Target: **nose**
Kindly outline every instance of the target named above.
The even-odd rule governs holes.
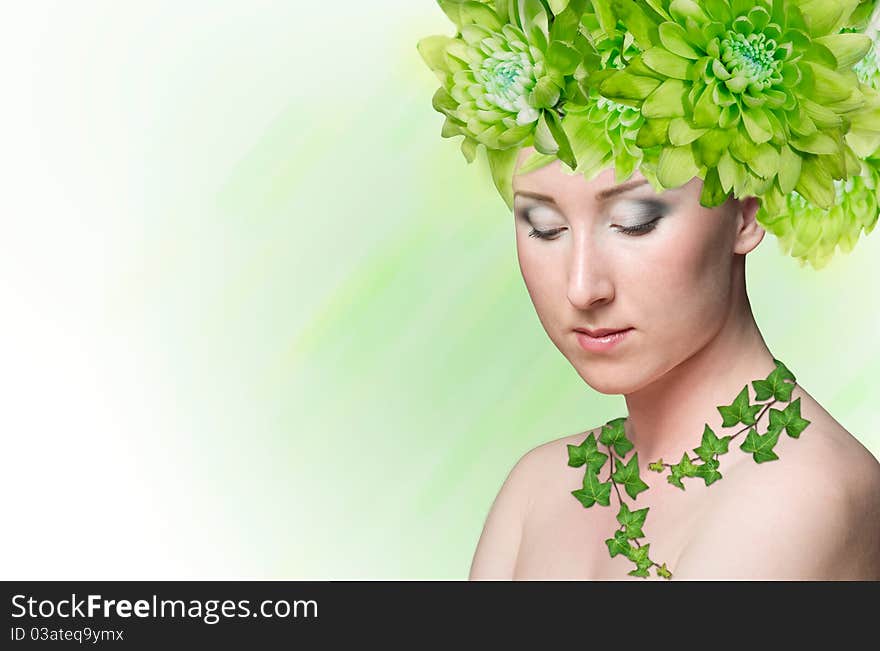
[[[601,243],[597,243],[596,238],[582,230],[578,236],[571,239],[574,243],[570,251],[570,259],[568,273],[568,299],[575,308],[586,309],[610,302],[614,297],[614,286],[612,280],[612,270],[603,254]]]

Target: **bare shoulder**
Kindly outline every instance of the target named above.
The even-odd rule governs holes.
[[[537,445],[526,452],[517,460],[507,474],[489,510],[473,557],[469,574],[469,580],[508,580],[513,578],[524,528],[533,504],[540,501],[542,495],[548,494],[547,488],[559,473],[551,470],[566,467],[567,457],[566,443],[577,439],[577,435]]]
[[[751,458],[741,459],[718,483],[718,489],[693,538],[681,555],[676,573],[679,579],[707,578],[789,580],[880,580],[880,461],[851,434],[819,407],[803,412],[812,423],[795,439],[782,432],[775,449],[778,459],[757,463]]]
[[[839,506],[857,507],[866,505],[864,499],[880,497],[880,462],[858,439],[838,424],[821,423],[818,427],[810,427],[794,440],[783,431],[774,450],[779,458],[759,463],[750,458],[743,459],[734,469],[727,484],[724,497],[741,501],[744,495],[772,497],[787,500],[814,500],[817,508],[835,503]]]
[[[509,472],[501,491],[506,494],[506,499],[517,503],[517,511],[523,524],[527,521],[530,513],[537,504],[539,509],[546,506],[546,500],[558,499],[558,495],[567,495],[572,486],[577,486],[582,479],[583,470],[568,465],[569,454],[568,450],[569,446],[578,446],[591,434],[600,435],[601,425],[593,429],[562,437],[539,444],[531,448],[520,457]]]
[[[810,423],[794,438],[785,429],[780,433],[774,451],[779,458],[766,462],[758,463],[748,457],[738,464],[730,477],[732,481],[727,484],[728,492],[740,495],[751,491],[760,490],[780,498],[789,499],[809,493],[811,486],[826,488],[830,497],[850,498],[854,504],[861,504],[859,497],[880,499],[880,463],[873,453],[865,447],[857,437],[847,430],[798,384],[791,397],[800,401],[801,413]],[[766,422],[760,432],[766,431]]]
[[[551,440],[536,446],[527,452],[520,461],[524,474],[528,476],[531,489],[532,503],[539,496],[549,490],[554,495],[561,494],[566,495],[573,481],[575,486],[580,482],[583,476],[583,469],[578,469],[568,465],[569,453],[569,446],[579,446],[592,434],[598,437],[602,429],[602,425],[571,435]]]
[[[595,428],[545,442],[534,447],[523,456],[523,462],[527,459],[526,463],[534,470],[536,470],[548,462],[558,466],[559,458],[568,459],[568,445],[579,446],[591,433],[598,437],[601,430],[601,425]]]

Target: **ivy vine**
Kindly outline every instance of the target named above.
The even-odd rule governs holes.
[[[766,378],[752,381],[755,392],[754,403],[750,401],[748,383],[730,404],[717,407],[723,419],[722,428],[731,428],[741,423],[746,426],[732,434],[719,437],[706,423],[702,436],[701,444],[692,451],[697,454],[692,459],[686,451],[677,464],[665,463],[662,458],[648,465],[649,470],[662,473],[669,469],[668,482],[685,491],[682,478],[702,478],[707,487],[722,478],[718,456],[728,452],[730,443],[743,433],[748,432],[738,448],[751,455],[757,464],[780,458],[773,450],[783,429],[791,438],[798,438],[810,422],[800,416],[800,397],[791,402],[791,395],[796,383],[796,378],[782,362],[774,358],[776,367]],[[611,490],[615,491],[620,508],[616,517],[621,526],[605,541],[611,558],[622,554],[636,565],[628,574],[648,578],[650,568],[656,566],[656,576],[669,579],[673,576],[665,563],[657,564],[649,557],[650,543],[642,544],[639,539],[645,538],[643,529],[649,508],[630,510],[621,495],[621,486],[632,500],[650,487],[640,478],[637,451],[627,463],[625,457],[635,446],[626,436],[624,428],[626,417],[611,419],[602,427],[598,441],[592,432],[580,445],[568,445],[568,465],[574,467],[586,466],[582,488],[570,492],[586,508],[595,505],[610,506]],[[757,424],[769,408],[769,423],[765,434],[759,434]],[[605,482],[599,476],[608,459],[612,457]],[[772,408],[776,403],[789,403],[783,410]],[[607,454],[599,450],[600,443],[607,450]]]

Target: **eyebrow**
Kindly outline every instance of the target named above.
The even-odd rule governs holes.
[[[597,194],[597,199],[600,201],[604,201],[613,196],[627,192],[643,185],[648,184],[648,179],[638,179],[628,183],[617,185],[602,191]]]
[[[638,179],[633,181],[608,188],[599,192],[596,196],[598,201],[606,201],[612,197],[629,191],[648,183],[648,179]],[[559,206],[553,197],[543,194],[526,191],[518,191],[514,194],[532,198]]]

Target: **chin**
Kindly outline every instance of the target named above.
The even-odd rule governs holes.
[[[609,359],[593,360],[575,368],[582,379],[592,388],[600,393],[608,395],[628,395],[641,390],[653,382],[664,373],[673,368],[675,364],[656,366],[656,359],[647,359],[643,356],[641,360],[630,360],[626,361]]]
[[[600,393],[608,395],[623,395],[635,391],[639,385],[632,376],[628,376],[625,369],[621,368],[618,372],[610,373],[584,372],[578,371],[581,378],[593,389]]]

